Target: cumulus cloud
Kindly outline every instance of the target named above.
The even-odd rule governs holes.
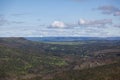
[[[49,25],[48,28],[52,28],[63,29],[72,29],[79,26],[77,22],[75,23],[76,22],[70,23],[65,23],[61,21],[55,21]]]
[[[120,16],[120,9],[114,6],[110,5],[105,5],[107,6],[101,6],[97,9],[101,11],[102,11],[103,14],[111,14],[115,16]]]
[[[71,23],[65,23],[61,21],[55,21],[48,26],[48,28],[52,28],[61,29],[72,29],[78,27],[86,26],[87,27],[105,27],[107,25],[112,24],[112,19],[108,19],[96,20],[90,20],[82,19],[82,17],[79,21],[74,23],[75,22]]]
[[[84,20],[85,19],[80,19],[79,24],[81,25],[88,24],[88,21]]]
[[[61,21],[55,21],[49,26],[52,28],[66,28],[67,27],[65,23]]]
[[[80,19],[78,23],[79,23],[79,25],[85,26],[89,26],[94,27],[94,26],[98,27],[107,25],[108,24],[112,24],[112,19],[108,19],[96,20],[90,20]]]

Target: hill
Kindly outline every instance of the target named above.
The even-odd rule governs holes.
[[[75,75],[80,74],[87,74],[89,70],[89,68],[91,68],[90,71],[94,73],[91,74],[96,74],[95,76],[97,75],[97,71],[95,72],[99,66],[100,66],[100,69],[104,71],[104,69],[102,67],[104,67],[104,65],[112,66],[114,67],[107,70],[113,70],[119,66],[120,54],[120,41],[118,40],[101,40],[103,41],[95,40],[90,40],[79,42],[81,41],[69,42],[62,42],[64,43],[58,42],[37,42],[29,40],[26,39],[21,37],[16,38],[10,37],[12,38],[0,38],[0,80],[46,80],[59,78],[56,80],[61,80],[62,76],[63,78],[63,80],[67,80],[65,79],[68,78],[68,80],[70,75],[76,73]],[[79,75],[77,76],[72,75],[75,79],[72,80],[78,80]],[[62,75],[60,79],[59,75],[58,77],[59,73],[62,74],[64,73],[65,73],[66,77]],[[110,74],[118,75],[118,73],[114,71],[115,72]],[[98,80],[97,78],[94,80]],[[113,66],[116,65],[118,66]],[[82,72],[80,71],[83,70]],[[90,77],[86,78],[87,79]]]
[[[86,69],[82,70],[72,70],[70,71],[69,69],[69,71],[57,73],[52,80],[120,80],[120,74],[119,76],[120,72],[120,62],[116,63],[108,65],[101,66],[93,68]]]

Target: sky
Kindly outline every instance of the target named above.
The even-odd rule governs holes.
[[[120,37],[120,0],[0,0],[0,37],[51,37],[62,36],[69,37],[67,36],[80,37]]]

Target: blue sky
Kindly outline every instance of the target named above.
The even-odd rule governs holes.
[[[58,36],[75,36],[84,37],[82,36],[89,37],[120,37],[120,0],[0,0],[0,37],[31,37]]]

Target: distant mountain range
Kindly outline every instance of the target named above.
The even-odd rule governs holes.
[[[85,40],[83,41],[88,40],[120,40],[120,37],[27,37],[25,38],[32,41],[36,41],[49,42],[57,42],[70,41],[81,41]]]

